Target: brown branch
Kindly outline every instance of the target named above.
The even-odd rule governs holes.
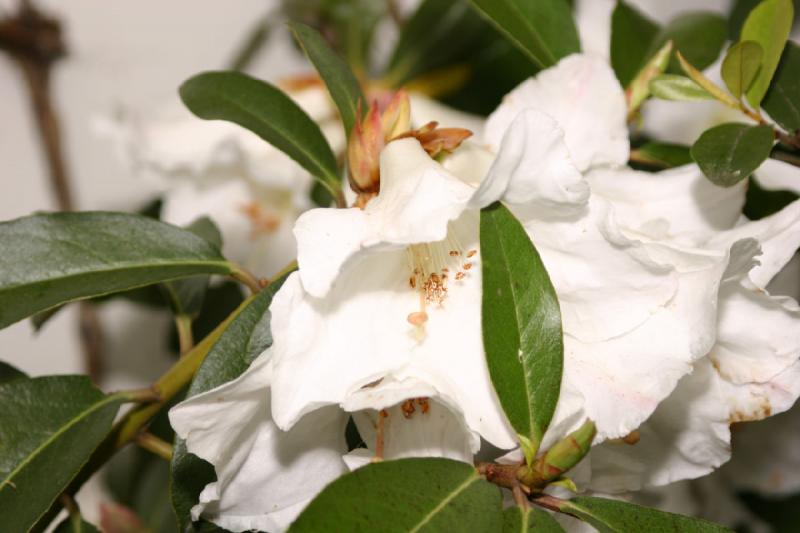
[[[59,117],[52,98],[50,81],[53,64],[67,54],[60,23],[56,19],[46,16],[37,10],[30,1],[22,1],[17,13],[0,21],[0,50],[6,51],[15,61],[21,70],[29,93],[31,106],[46,159],[51,188],[60,211],[70,211],[75,209],[65,157]],[[93,382],[97,382],[102,374],[102,360],[103,338],[101,325],[94,307],[88,302],[82,302],[79,306],[79,317],[80,337],[83,349],[86,370]]]

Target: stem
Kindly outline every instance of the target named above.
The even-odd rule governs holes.
[[[147,403],[159,401],[161,398],[155,389],[151,387],[150,388],[138,389],[119,392],[115,394],[128,402],[141,403]]]
[[[529,501],[526,495],[523,491],[520,484],[514,486],[512,490],[512,494],[514,498],[516,504],[525,511],[529,508]]]
[[[74,495],[89,478],[93,475],[122,448],[136,439],[153,417],[179,392],[189,383],[207,354],[231,322],[249,305],[253,297],[247,299],[206,337],[184,356],[177,361],[150,389],[158,398],[158,402],[139,406],[133,409],[117,422],[64,492],[67,495]],[[61,509],[62,502],[58,499],[30,530],[38,532],[44,531]]]
[[[183,314],[179,314],[174,317],[178,335],[180,355],[183,356],[191,350],[194,345],[194,342],[192,328],[192,320],[190,316]]]
[[[559,512],[563,512],[561,509],[564,503],[566,503],[565,500],[546,494],[544,494],[533,497],[531,501],[535,504],[552,511]]]
[[[269,39],[272,27],[271,21],[275,16],[270,12],[257,21],[250,29],[244,40],[239,46],[237,50],[229,64],[229,69],[242,72],[246,71],[252,62]]]
[[[389,415],[385,409],[379,410],[377,423],[376,434],[375,456],[373,461],[382,461],[383,459],[385,443],[385,420]]]
[[[260,292],[264,286],[268,283],[266,280],[259,280],[251,273],[242,267],[235,264],[231,277],[247,286],[250,290],[252,294],[256,294]]]
[[[135,438],[136,444],[148,451],[168,461],[171,461],[173,453],[173,446],[149,432],[141,433]]]

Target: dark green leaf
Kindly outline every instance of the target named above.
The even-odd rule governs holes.
[[[618,1],[612,14],[611,25],[611,37],[610,52],[611,64],[618,79],[623,87],[627,87],[635,77],[648,58],[648,54],[659,31],[659,26],[637,10],[623,1]]]
[[[580,43],[569,4],[566,0],[470,0],[471,4],[486,17],[536,64],[543,68],[554,65],[563,57],[580,51]]]
[[[464,51],[474,48],[473,44],[486,31],[486,24],[482,18],[464,2],[460,0],[424,0],[401,29],[399,38],[389,62],[387,78],[391,79],[394,86],[401,86],[423,73],[467,59],[464,55]]]
[[[339,478],[326,487],[308,506],[288,530],[293,533],[332,531],[380,531],[385,533],[416,532],[446,532],[467,531],[476,533],[500,531],[502,526],[501,491],[480,477],[472,465],[443,458],[415,458],[373,463]]]
[[[762,103],[764,110],[782,127],[789,132],[793,133],[800,129],[800,46],[791,41],[787,44],[776,72],[769,89]]]
[[[561,533],[565,531],[558,522],[549,514],[545,511],[534,507],[530,507],[524,510],[521,507],[515,506],[506,509],[503,514],[503,533]]]
[[[659,32],[651,46],[647,56],[653,55],[664,43],[670,40],[674,43],[673,49],[680,52],[690,64],[701,70],[705,69],[716,61],[720,54],[727,37],[727,22],[723,17],[714,13],[697,11],[683,13],[671,21]],[[673,56],[670,66],[670,71],[676,73],[682,72],[677,59]]]
[[[81,519],[80,516],[75,517],[69,516],[56,526],[52,533],[99,533],[98,529],[93,525]]]
[[[329,92],[338,109],[344,126],[346,138],[348,137],[358,117],[359,102],[366,114],[367,104],[358,81],[348,66],[336,53],[332,51],[319,33],[315,30],[303,24],[290,21],[289,26],[298,42],[301,46],[327,86]]]
[[[522,226],[507,208],[498,203],[482,210],[480,220],[480,238],[483,284],[482,322],[484,346],[491,378],[503,409],[516,432],[531,443],[535,452],[553,415],[559,395],[563,362],[563,339],[559,303],[547,272],[533,244]]]
[[[284,93],[272,85],[238,72],[207,72],[195,76],[184,82],[180,89],[180,95],[185,105],[198,117],[208,120],[224,120],[233,122],[253,132],[288,155],[334,192],[338,191],[340,181],[335,156],[317,124],[293,101]]]
[[[86,376],[49,376],[32,379],[17,379],[0,385],[0,514],[3,518],[4,529],[8,531],[26,531],[44,513],[76,474],[109,431],[113,420],[122,400],[114,396],[106,396],[92,386]]]
[[[286,275],[271,284],[254,298],[249,304],[231,323],[211,349],[196,374],[187,395],[189,397],[196,395],[235,379],[245,371],[256,357],[272,344],[269,307],[273,297],[285,280]],[[171,465],[172,478],[171,487],[171,497],[180,530],[185,531],[190,525],[190,508],[197,503],[200,493],[206,484],[215,481],[213,466],[188,452],[183,441],[176,438]]]
[[[154,283],[204,274],[229,274],[233,269],[215,247],[190,232],[139,215],[99,212],[40,214],[0,223],[0,248],[4,252],[0,262],[0,327],[5,327],[25,317],[66,302],[120,291]]]
[[[723,61],[721,69],[721,74],[724,81],[729,90],[735,98],[739,99],[744,92],[750,87],[761,65],[761,60],[763,55],[763,51],[760,45],[753,41],[741,41],[731,46],[728,51]]]
[[[712,128],[704,132],[691,148],[691,155],[708,179],[718,186],[729,187],[748,177],[769,155],[773,145],[774,135],[772,128],[768,126],[753,126],[737,123],[727,123]]]
[[[690,152],[690,147],[677,144],[654,142],[648,142],[632,152],[632,163],[636,163],[664,168],[670,168],[683,165],[688,164],[693,162]]]
[[[649,86],[651,94],[658,98],[677,101],[688,101],[713,99],[713,96],[691,79],[685,76],[674,74],[664,74],[652,79]]]
[[[592,525],[602,533],[628,533],[636,531],[652,533],[714,533],[731,532],[727,528],[704,520],[656,510],[622,501],[591,497],[577,497],[563,503],[560,507],[561,511],[572,515]]]
[[[798,199],[798,195],[792,191],[784,190],[770,190],[762,188],[758,181],[758,175],[750,176],[745,202],[743,209],[743,214],[751,220],[758,220],[776,213],[791,203]]]
[[[7,363],[0,361],[0,384],[16,379],[21,378],[27,377],[27,375],[23,372],[11,365]]]
[[[742,28],[740,41],[756,41],[763,48],[763,55],[760,69],[754,81],[746,93],[748,102],[754,107],[758,108],[767,91],[778,64],[793,23],[793,5],[791,0],[764,0],[750,12]]]
[[[199,313],[202,307],[209,281],[209,276],[198,276],[192,278],[165,283],[161,286],[168,301],[172,307],[174,314],[194,317]],[[216,225],[207,217],[201,217],[186,227],[187,230],[204,239],[218,249],[222,247],[222,236]]]

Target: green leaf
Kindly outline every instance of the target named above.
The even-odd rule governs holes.
[[[789,40],[784,51],[780,62],[768,91],[762,103],[762,107],[769,115],[773,119],[788,132],[793,133],[800,129],[800,46]]]
[[[560,511],[570,514],[592,525],[602,533],[627,533],[635,531],[646,531],[650,533],[675,533],[679,532],[694,533],[714,533],[731,532],[727,528],[704,520],[661,511],[617,500],[591,497],[576,497],[560,505]]]
[[[424,0],[408,20],[401,26],[399,38],[389,62],[387,76],[394,86],[400,86],[422,74],[458,62],[466,49],[472,49],[474,43],[486,29],[486,24],[480,16],[464,2],[459,0]]]
[[[521,507],[515,506],[506,509],[503,514],[503,533],[561,533],[565,531],[558,522],[549,514],[545,511],[534,507],[529,507],[523,510]]]
[[[690,147],[678,144],[654,142],[650,141],[632,151],[631,155],[632,163],[636,163],[654,166],[664,168],[670,168],[689,164],[693,162],[690,152]]]
[[[501,404],[512,426],[519,435],[530,440],[535,453],[553,415],[559,395],[563,362],[563,338],[559,305],[555,291],[539,255],[522,226],[507,208],[498,203],[481,210],[480,228],[483,286],[482,316],[484,345],[491,378]]]
[[[76,517],[68,516],[60,523],[56,527],[53,531],[53,533],[99,533],[99,530],[93,525],[81,519],[81,518],[78,514]]]
[[[190,232],[139,215],[101,212],[39,214],[0,223],[0,247],[4,252],[0,262],[0,329],[25,317],[70,301],[121,291],[154,283],[204,274],[230,274],[234,267],[224,259],[216,248]]]
[[[210,276],[198,276],[192,278],[165,283],[161,287],[175,315],[185,315],[193,317],[200,313],[208,286]],[[220,250],[222,246],[222,237],[220,231],[209,217],[200,217],[187,226],[187,230],[202,238]]]
[[[461,531],[494,533],[502,529],[501,495],[499,488],[479,477],[473,465],[442,458],[415,458],[374,463],[348,473],[329,484],[307,507],[289,529],[291,533],[315,533],[324,531],[438,532]]]
[[[740,41],[756,41],[763,48],[763,56],[760,69],[754,81],[746,93],[748,102],[755,108],[759,107],[766,93],[779,62],[793,23],[794,10],[792,0],[764,0],[750,12],[742,28]]]
[[[566,0],[470,0],[471,4],[503,33],[537,65],[544,68],[554,65],[563,57],[580,51],[580,43],[569,4]]]
[[[187,398],[209,390],[237,378],[248,368],[254,359],[272,344],[269,306],[275,294],[286,279],[285,275],[271,284],[257,295],[231,323],[211,349],[198,370],[187,394]],[[216,480],[213,466],[188,452],[183,441],[176,438],[171,465],[172,480],[170,486],[172,503],[180,530],[185,532],[190,525],[190,508],[197,503],[200,493],[205,485]]]
[[[721,68],[721,75],[726,85],[735,98],[739,99],[747,90],[753,82],[761,65],[763,50],[757,42],[751,41],[741,41],[730,47],[723,61]]]
[[[25,373],[13,366],[7,363],[0,361],[0,384],[13,380],[28,377]]]
[[[338,193],[340,181],[335,156],[317,124],[293,101],[279,89],[268,83],[237,72],[207,72],[192,77],[181,85],[180,94],[185,105],[198,117],[208,120],[226,120],[237,124],[251,131],[292,158],[334,193]]]
[[[702,87],[688,77],[675,74],[663,74],[650,81],[650,91],[653,96],[661,99],[677,101],[691,101],[713,99],[713,96]]]
[[[737,123],[727,123],[712,128],[704,132],[691,148],[691,155],[708,179],[718,186],[729,187],[748,177],[761,163],[769,157],[774,141],[774,133],[770,126],[753,126]]]
[[[50,376],[30,379],[17,379],[0,385],[0,511],[6,531],[25,531],[33,525],[65,488],[109,431],[122,399],[115,396],[106,396],[94,387],[86,376]]]
[[[636,9],[622,1],[618,1],[612,14],[611,23],[611,35],[610,52],[611,64],[618,79],[623,87],[627,87],[635,77],[648,58],[648,54],[659,31],[659,25],[652,21]]]
[[[349,67],[328,45],[317,31],[306,25],[296,22],[290,22],[289,26],[295,37],[327,86],[328,90],[340,113],[345,131],[346,138],[348,138],[353,127],[358,118],[359,101],[366,113],[367,104],[358,81]]]
[[[683,13],[672,20],[660,31],[652,43],[648,55],[651,55],[668,41],[673,41],[674,49],[679,52],[692,64],[697,68],[701,70],[713,64],[719,56],[727,38],[728,27],[725,18],[715,13],[696,11]],[[673,72],[680,72],[680,65],[674,57],[669,68]]]

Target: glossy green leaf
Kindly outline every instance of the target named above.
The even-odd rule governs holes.
[[[0,223],[0,249],[4,250],[0,263],[0,327],[4,327],[33,314],[70,301],[116,292],[155,283],[203,274],[230,274],[234,269],[211,244],[188,231],[138,215],[102,212],[40,214]]]
[[[480,240],[483,283],[482,324],[484,345],[491,379],[505,413],[516,432],[530,441],[534,454],[551,420],[559,395],[563,362],[563,337],[559,304],[551,281],[538,253],[523,227],[507,208],[497,203],[482,210],[480,220]]]
[[[767,91],[778,64],[793,23],[794,10],[792,0],[764,0],[750,12],[742,28],[740,41],[756,41],[763,50],[763,55],[760,69],[754,81],[746,93],[747,100],[753,107],[758,108]]]
[[[13,366],[7,363],[0,361],[0,384],[16,379],[21,378],[27,377],[25,373]]]
[[[611,34],[610,53],[611,65],[618,79],[623,86],[627,87],[635,77],[648,58],[648,52],[652,47],[660,28],[657,23],[652,21],[635,8],[623,1],[618,1],[612,14],[611,23]]]
[[[690,147],[678,144],[654,142],[651,141],[633,150],[631,154],[631,162],[663,168],[670,168],[687,164],[694,162],[690,153]]]
[[[0,385],[0,514],[3,518],[4,529],[8,531],[26,531],[44,514],[108,433],[122,400],[118,397],[105,395],[92,386],[86,376],[49,376],[30,379],[16,379]]]
[[[503,33],[537,65],[543,68],[554,65],[563,57],[580,51],[580,43],[569,4],[566,0],[469,0],[471,4]]]
[[[389,62],[387,76],[394,86],[401,86],[420,75],[464,60],[464,52],[473,48],[475,43],[486,30],[487,23],[463,0],[424,0],[400,29],[400,35]]]
[[[758,73],[763,55],[763,50],[757,42],[751,41],[741,41],[730,47],[723,61],[721,68],[721,75],[727,87],[734,97],[738,99],[750,86]]]
[[[560,507],[561,511],[572,515],[592,525],[602,533],[628,533],[632,532],[665,533],[720,533],[732,531],[724,527],[701,519],[661,511],[617,500],[591,497],[577,497],[563,503]]]
[[[335,156],[317,124],[292,100],[279,89],[268,83],[237,72],[207,72],[192,77],[181,85],[180,94],[185,105],[198,117],[208,120],[224,120],[235,123],[251,131],[288,155],[320,181],[334,193],[338,190],[340,181]]]
[[[562,533],[565,531],[558,522],[549,514],[544,510],[532,507],[523,510],[521,507],[514,506],[506,509],[503,514],[503,533]]]
[[[680,14],[661,29],[651,45],[648,55],[651,55],[668,41],[672,41],[674,50],[679,52],[695,67],[702,70],[713,64],[719,56],[727,38],[727,22],[724,17],[714,13],[699,11],[693,11]],[[670,66],[670,72],[680,72],[680,66],[674,56]]]
[[[689,78],[685,76],[674,74],[663,74],[650,81],[650,91],[653,96],[661,99],[677,101],[691,101],[713,99],[712,95],[699,85]]]
[[[729,187],[748,177],[770,154],[774,140],[774,133],[770,126],[754,126],[738,123],[727,123],[712,128],[704,132],[691,148],[691,155],[708,179],[718,186]]]
[[[762,103],[764,109],[782,128],[791,133],[800,130],[800,46],[790,41],[786,47],[769,89]]]
[[[312,28],[304,24],[290,21],[289,26],[295,37],[327,86],[329,92],[340,113],[347,138],[358,118],[359,101],[365,114],[368,106],[358,81],[348,65],[331,49],[320,34]]]
[[[231,323],[211,349],[198,370],[186,396],[194,396],[237,378],[247,369],[254,359],[272,344],[269,306],[275,294],[286,279],[286,275],[271,284],[257,295]],[[208,463],[188,452],[183,441],[176,438],[171,465],[172,480],[170,485],[171,499],[180,530],[185,532],[190,525],[190,509],[197,503],[200,493],[205,485],[215,480],[214,468]]]
[[[346,474],[329,484],[307,507],[289,529],[290,533],[315,533],[323,531],[380,531],[385,533],[416,532],[440,532],[461,531],[495,533],[502,529],[501,490],[480,477],[472,465],[443,458],[413,458],[373,463]]]

